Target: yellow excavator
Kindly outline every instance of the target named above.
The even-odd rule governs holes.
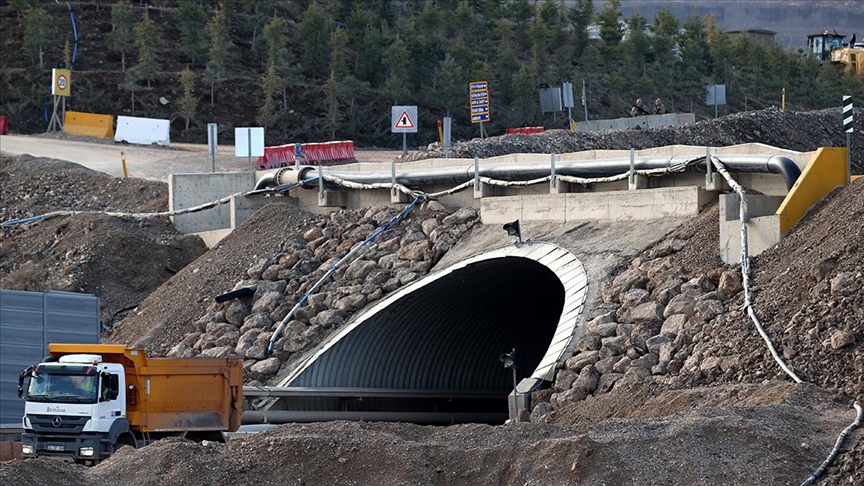
[[[816,34],[808,35],[808,50],[809,54],[821,61],[829,61],[836,65],[841,66],[844,72],[850,72],[860,75],[864,75],[864,42],[856,43],[856,37],[854,33],[849,42],[844,42],[846,36],[835,32],[831,33],[826,31],[821,34]]]

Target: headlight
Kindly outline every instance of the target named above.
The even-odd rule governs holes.
[[[32,445],[22,445],[22,453],[25,455],[29,455],[33,454],[34,450]]]
[[[85,457],[92,457],[94,454],[94,448],[92,447],[81,447],[83,448],[79,448],[79,455]]]

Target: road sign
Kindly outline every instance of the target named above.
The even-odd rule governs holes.
[[[71,71],[67,69],[56,69],[52,69],[52,95],[69,97],[71,93]]]
[[[472,124],[486,122],[490,120],[490,106],[488,84],[486,81],[477,81],[469,83],[469,106]]]
[[[264,127],[235,127],[235,157],[258,157],[264,155]]]
[[[417,106],[392,106],[391,111],[391,133],[417,133],[418,129],[418,125]]]

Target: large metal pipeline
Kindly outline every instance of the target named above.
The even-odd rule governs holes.
[[[773,173],[783,177],[789,190],[800,175],[800,170],[794,161],[786,157],[767,155],[722,155],[721,160],[731,172],[760,173]],[[474,165],[427,169],[405,169],[396,171],[396,182],[407,186],[453,184],[463,183],[474,178]],[[627,172],[630,168],[630,158],[610,158],[589,160],[557,161],[555,165],[555,174],[582,177],[606,177]],[[534,162],[530,163],[504,163],[480,165],[479,176],[508,181],[531,180],[549,175],[551,170],[550,163]],[[255,186],[256,190],[304,180],[313,167],[302,167],[299,171],[284,168],[262,177]],[[693,156],[646,156],[634,158],[634,170],[664,169],[682,165],[693,160]],[[390,171],[369,172],[353,171],[338,171],[327,169],[326,174],[359,183],[389,183],[393,179]],[[706,166],[704,161],[690,167],[691,171],[706,172]],[[317,180],[302,186],[310,189],[319,185]]]

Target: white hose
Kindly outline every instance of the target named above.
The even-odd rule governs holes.
[[[855,420],[841,432],[837,439],[833,448],[826,459],[822,463],[817,470],[813,473],[803,482],[801,486],[811,486],[826,472],[838,454],[843,443],[848,435],[854,430],[861,425],[864,412],[860,404],[856,402],[853,406],[857,412]]]
[[[768,348],[772,356],[784,372],[788,375],[797,383],[803,382],[791,368],[787,366],[778,353],[770,340],[753,308],[749,278],[750,269],[749,265],[748,232],[747,226],[748,220],[746,198],[746,194],[743,188],[731,176],[719,159],[712,156],[711,161],[716,169],[726,180],[729,185],[740,197],[740,204],[739,217],[741,221],[742,229],[741,246],[742,244],[741,266],[742,278],[745,298],[744,305],[750,317]]]

